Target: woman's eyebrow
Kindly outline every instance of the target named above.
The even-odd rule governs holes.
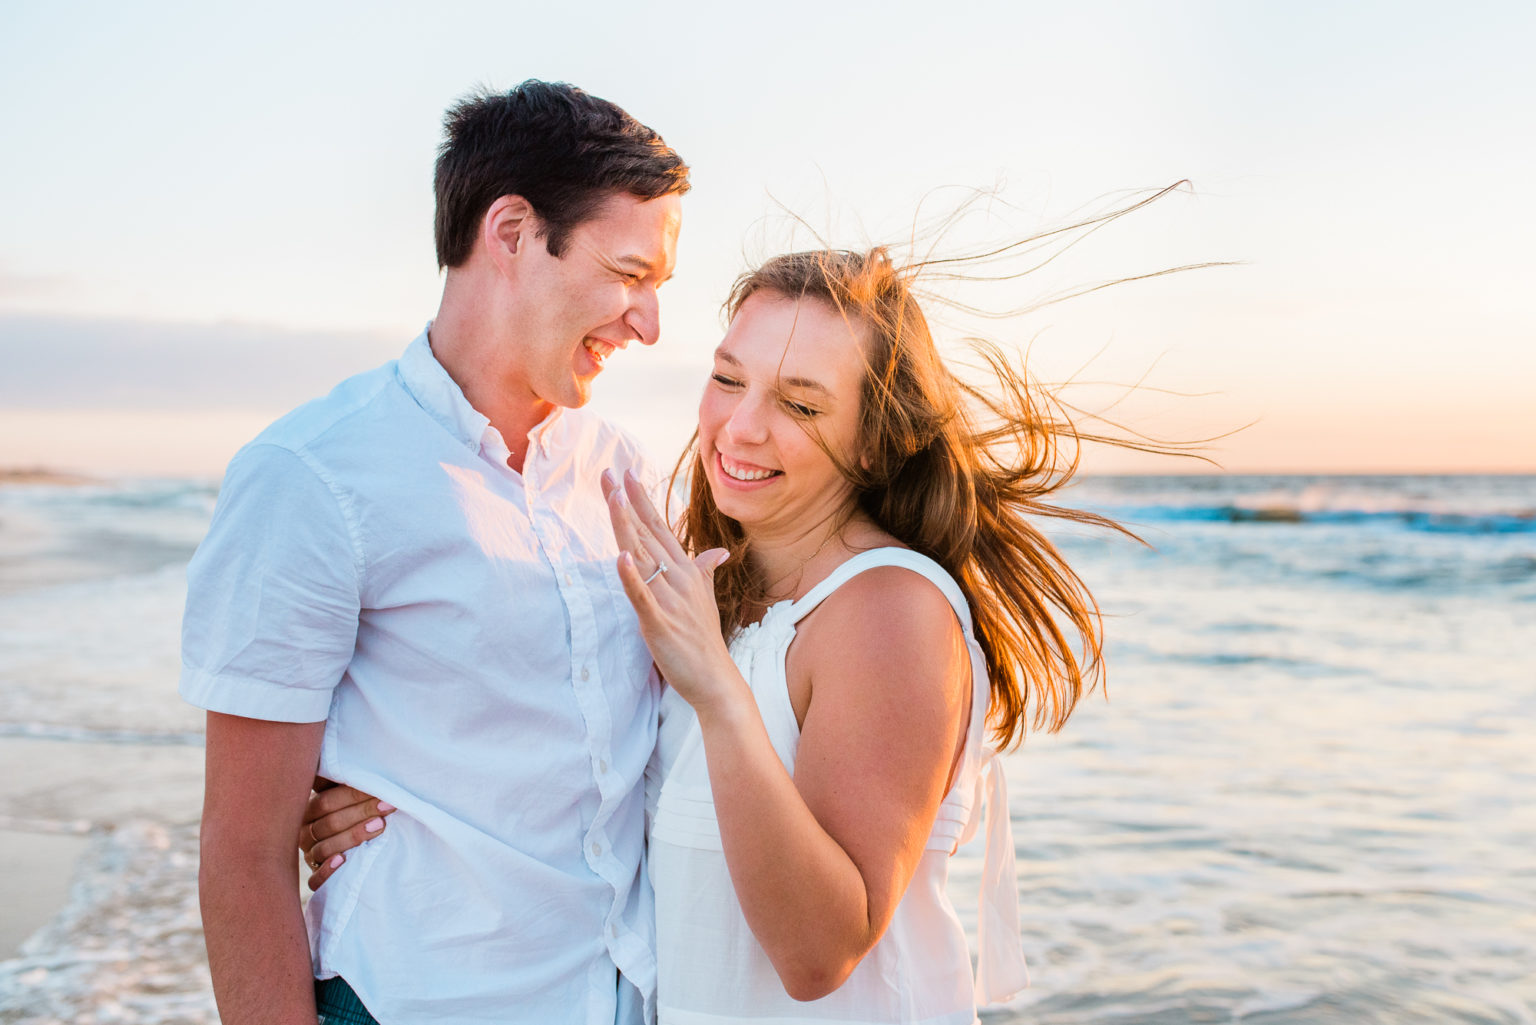
[[[813,379],[795,376],[778,378],[778,382],[781,387],[788,387],[815,391],[830,395],[830,390],[819,382]],[[738,368],[742,366],[741,361],[721,346],[714,351],[715,359]]]
[[[817,391],[826,394],[830,394],[829,389],[813,379],[798,377],[781,377],[779,381],[780,385],[805,390]]]

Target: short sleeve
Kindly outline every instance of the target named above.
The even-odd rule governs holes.
[[[228,468],[208,534],[189,564],[187,601],[183,620],[180,692],[185,700],[204,709],[245,717],[288,722],[319,722],[327,718],[333,691],[351,660],[358,629],[362,558],[339,495],[306,461],[289,449],[257,443],[239,452]]]

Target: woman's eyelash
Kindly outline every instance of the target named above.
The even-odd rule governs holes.
[[[797,417],[810,418],[821,415],[821,411],[805,404],[786,398],[781,397],[780,401],[784,407]],[[722,387],[731,388],[737,388],[742,387],[742,382],[718,372],[711,373],[711,380]]]

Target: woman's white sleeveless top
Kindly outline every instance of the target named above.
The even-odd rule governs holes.
[[[662,722],[649,785],[653,802],[648,865],[656,896],[658,959],[657,1014],[661,1025],[692,1025],[748,1019],[759,1025],[788,1022],[970,1024],[978,1005],[1006,1000],[1027,985],[1019,929],[1013,845],[1003,773],[984,741],[989,682],[963,594],[951,577],[934,561],[904,548],[878,548],[853,556],[798,601],[778,603],[733,639],[729,651],[754,694],[772,744],[786,768],[793,773],[800,731],[789,697],[784,662],[798,622],[847,579],[876,566],[899,566],[926,577],[947,597],[965,632],[972,665],[972,712],[959,772],[942,804],[918,866],[886,932],[838,990],[818,1000],[800,1003],[790,998],[742,915],[723,855],[700,730],[691,708],[669,689],[662,702]],[[964,930],[946,894],[947,860],[957,846],[973,836],[985,806],[987,840],[980,907],[978,963],[974,980]]]

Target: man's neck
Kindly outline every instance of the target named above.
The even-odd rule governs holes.
[[[521,473],[528,444],[528,434],[554,409],[550,403],[541,400],[519,385],[515,367],[508,362],[508,353],[516,351],[510,340],[499,337],[491,327],[499,318],[488,316],[484,307],[454,294],[451,277],[439,311],[430,328],[429,341],[435,358],[461,390],[469,404],[499,432],[510,452],[509,466]]]

